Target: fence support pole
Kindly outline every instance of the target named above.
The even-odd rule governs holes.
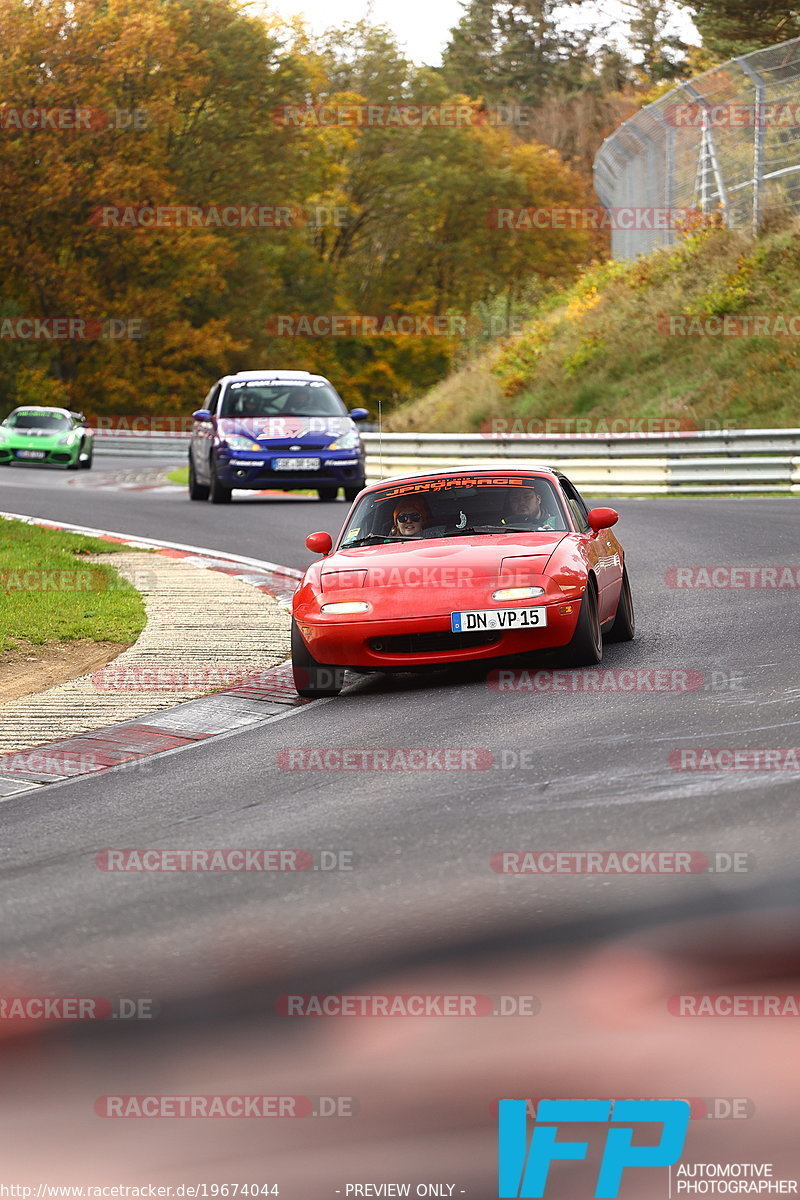
[[[764,152],[765,132],[764,117],[765,87],[763,78],[742,58],[733,59],[754,83],[755,92],[754,113],[754,139],[752,224],[754,237],[758,235],[762,219],[761,204],[761,195],[764,171]]]
[[[703,166],[702,191],[702,211],[707,212],[709,199],[706,177],[705,158],[709,161],[713,172],[726,226],[729,225],[729,209],[727,193],[720,167],[709,117],[709,106],[707,100],[690,84],[683,84],[685,90],[691,94],[702,107],[703,115],[701,154]]]
[[[664,240],[665,244],[670,245],[675,241],[675,231],[673,207],[674,201],[674,142],[675,130],[674,126],[668,123],[655,104],[651,109],[653,115],[659,122],[665,132],[665,160],[664,203],[668,220],[668,228]]]

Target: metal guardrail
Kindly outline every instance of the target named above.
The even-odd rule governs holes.
[[[370,482],[396,475],[468,465],[500,467],[519,464],[544,463],[562,468],[581,490],[608,495],[696,494],[769,492],[800,493],[800,429],[703,431],[672,436],[652,435],[509,437],[476,434],[364,433],[367,454],[367,477]],[[107,433],[100,431],[96,436],[96,454],[185,459],[189,434]]]

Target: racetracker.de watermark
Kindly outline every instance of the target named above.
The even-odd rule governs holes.
[[[462,128],[487,126],[504,127],[532,126],[541,121],[541,112],[534,107],[512,103],[474,105],[450,103],[437,104],[421,103],[389,104],[363,102],[365,103],[289,104],[279,106],[272,111],[272,123],[279,127],[304,128],[327,128],[332,127],[398,129],[443,128]]]
[[[605,208],[601,206],[551,206],[547,207],[501,207],[489,209],[486,216],[486,224],[490,229],[517,232],[553,231],[608,232],[619,230],[667,230],[680,228],[698,216],[698,210],[687,208],[669,208],[646,206],[634,206]]]
[[[145,874],[158,873],[286,873],[312,871],[328,872],[335,871],[348,872],[354,869],[355,852],[348,849],[325,849],[314,851],[304,849],[266,848],[108,848],[97,853],[94,860],[96,867],[104,872]]]
[[[124,567],[112,576],[102,571],[77,568],[54,569],[34,568],[24,570],[0,569],[0,591],[9,594],[20,592],[48,593],[55,592],[83,593],[123,590],[130,584],[140,590],[151,591],[155,589],[158,579],[156,573],[147,569]]]
[[[382,315],[333,313],[329,314],[308,313],[304,314],[276,314],[268,318],[264,327],[265,334],[270,337],[303,338],[394,337],[436,337],[449,338],[474,336],[483,331],[484,325],[480,318],[463,315],[386,314]]]
[[[37,568],[25,570],[0,569],[0,592],[8,593],[23,592],[94,592],[107,590],[114,580],[101,572],[77,569],[51,570]]]
[[[193,431],[196,423],[191,416],[141,415],[92,415],[88,418],[96,433],[101,436],[108,435],[135,436],[154,433],[164,436],[176,436],[182,438]]]
[[[400,1017],[422,1018],[439,1017],[534,1017],[540,1012],[541,1004],[537,997],[532,995],[497,995],[451,993],[363,993],[359,994],[288,994],[278,997],[275,1007],[278,1015],[285,1017],[379,1017],[383,1018]]]
[[[349,1096],[211,1094],[176,1095],[154,1094],[130,1094],[126,1095],[104,1095],[95,1100],[94,1109],[97,1116],[105,1118],[160,1119],[203,1119],[226,1118],[278,1119],[351,1117],[356,1115],[358,1106],[355,1097]]]
[[[112,998],[62,996],[0,996],[0,1021],[25,1022],[57,1022],[103,1020],[151,1020],[156,1017],[158,1009],[156,1001],[151,998],[116,997]]]
[[[94,207],[89,214],[89,224],[106,229],[251,229],[284,230],[304,228],[313,231],[330,228],[343,229],[353,224],[357,216],[354,210],[344,205],[259,204],[159,205],[143,203],[107,204]]]
[[[0,318],[0,340],[17,341],[105,341],[140,340],[147,335],[148,323],[140,318],[111,317],[100,319],[71,316],[41,318],[27,317]]]
[[[595,439],[615,437],[647,438],[664,437],[680,438],[692,433],[722,431],[736,427],[724,419],[697,420],[687,417],[623,418],[507,418],[498,417],[489,419],[480,426],[481,437],[498,439],[542,437],[561,437]]]
[[[586,668],[578,670],[558,670],[498,669],[490,671],[485,679],[489,691],[511,693],[679,693],[694,692],[706,689],[709,682],[702,671],[683,668],[638,667],[634,668]]]
[[[104,205],[93,208],[89,215],[89,224],[104,229],[278,229],[302,228],[309,225],[309,214],[303,206],[289,204],[263,205],[214,204],[209,206],[191,205],[157,205],[141,204]]]
[[[667,1000],[667,1010],[674,1017],[690,1017],[757,1018],[784,1017],[795,1018],[800,1017],[800,994],[783,993],[763,994],[721,993],[675,994]]]
[[[800,589],[800,566],[793,564],[737,566],[725,565],[691,566],[673,566],[668,568],[664,576],[666,586],[673,589],[781,589]]]
[[[40,131],[63,132],[97,132],[108,130],[142,131],[149,127],[148,111],[144,108],[128,109],[85,107],[43,107],[11,105],[0,105],[0,131],[12,131],[35,132]]]
[[[734,337],[791,338],[800,337],[800,314],[775,313],[777,314],[727,315],[664,314],[657,317],[657,330],[663,337]]]
[[[669,755],[668,764],[674,770],[699,771],[734,771],[797,772],[800,768],[800,747],[760,748],[728,747],[714,748],[673,748]]]
[[[311,128],[326,128],[330,127],[411,129],[428,128],[464,128],[487,123],[487,115],[469,104],[424,104],[331,103],[319,105],[293,104],[281,105],[272,110],[272,124],[278,127]]]
[[[755,869],[755,857],[746,851],[652,850],[529,850],[497,851],[490,856],[489,865],[492,871],[498,874],[521,875],[679,875],[747,873]]]
[[[775,127],[780,128],[790,128],[800,124],[800,104],[781,101],[756,105],[734,103],[688,103],[668,105],[662,110],[661,115],[666,124],[678,128],[701,129],[710,127],[737,128]]]
[[[0,776],[18,775],[29,776],[45,775],[68,776],[87,774],[103,769],[107,765],[100,762],[99,754],[88,754],[65,751],[43,747],[42,749],[12,753],[0,757]]]
[[[752,1099],[745,1097],[666,1097],[642,1096],[632,1097],[624,1096],[616,1099],[643,1101],[662,1100],[668,1099],[685,1101],[690,1107],[690,1116],[692,1120],[707,1120],[749,1119],[755,1115],[755,1104]],[[538,1107],[542,1101],[559,1100],[599,1100],[607,1103],[614,1097],[497,1097],[490,1102],[490,1113],[493,1117],[497,1116],[500,1099],[515,1099],[524,1101],[529,1119],[536,1120]]]
[[[186,668],[150,666],[125,666],[112,664],[93,672],[90,678],[95,689],[102,692],[159,692],[164,691],[209,692],[229,690],[235,687],[259,685],[262,681],[262,675],[244,676],[240,668],[216,666]]]
[[[275,755],[276,764],[281,770],[324,771],[482,771],[490,769],[495,765],[494,755],[489,749],[457,747],[449,748],[395,747],[361,748],[341,747],[315,747],[311,748],[282,748]]]

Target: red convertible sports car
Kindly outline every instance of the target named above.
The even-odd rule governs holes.
[[[459,468],[381,481],[359,493],[335,546],[329,533],[313,533],[305,540],[308,548],[324,557],[309,568],[293,600],[292,655],[295,687],[305,697],[337,695],[347,668],[361,673],[401,671],[498,658],[560,648],[561,663],[574,667],[596,664],[602,657],[604,640],[622,641],[634,638],[634,612],[623,549],[611,529],[619,515],[611,508],[588,509],[574,486],[558,469],[538,467]]]

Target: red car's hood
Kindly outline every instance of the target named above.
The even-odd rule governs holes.
[[[327,577],[336,576],[343,572],[357,574],[359,586],[402,586],[402,574],[409,570],[431,572],[433,568],[447,570],[448,577],[460,570],[469,573],[472,579],[496,579],[500,574],[505,559],[508,572],[508,560],[517,558],[538,559],[537,567],[542,571],[546,562],[566,535],[563,531],[518,534],[514,533],[491,535],[481,534],[418,540],[339,550],[325,559],[321,566],[323,588]],[[435,575],[431,575],[431,585],[435,587]],[[334,586],[341,581],[330,579]]]

